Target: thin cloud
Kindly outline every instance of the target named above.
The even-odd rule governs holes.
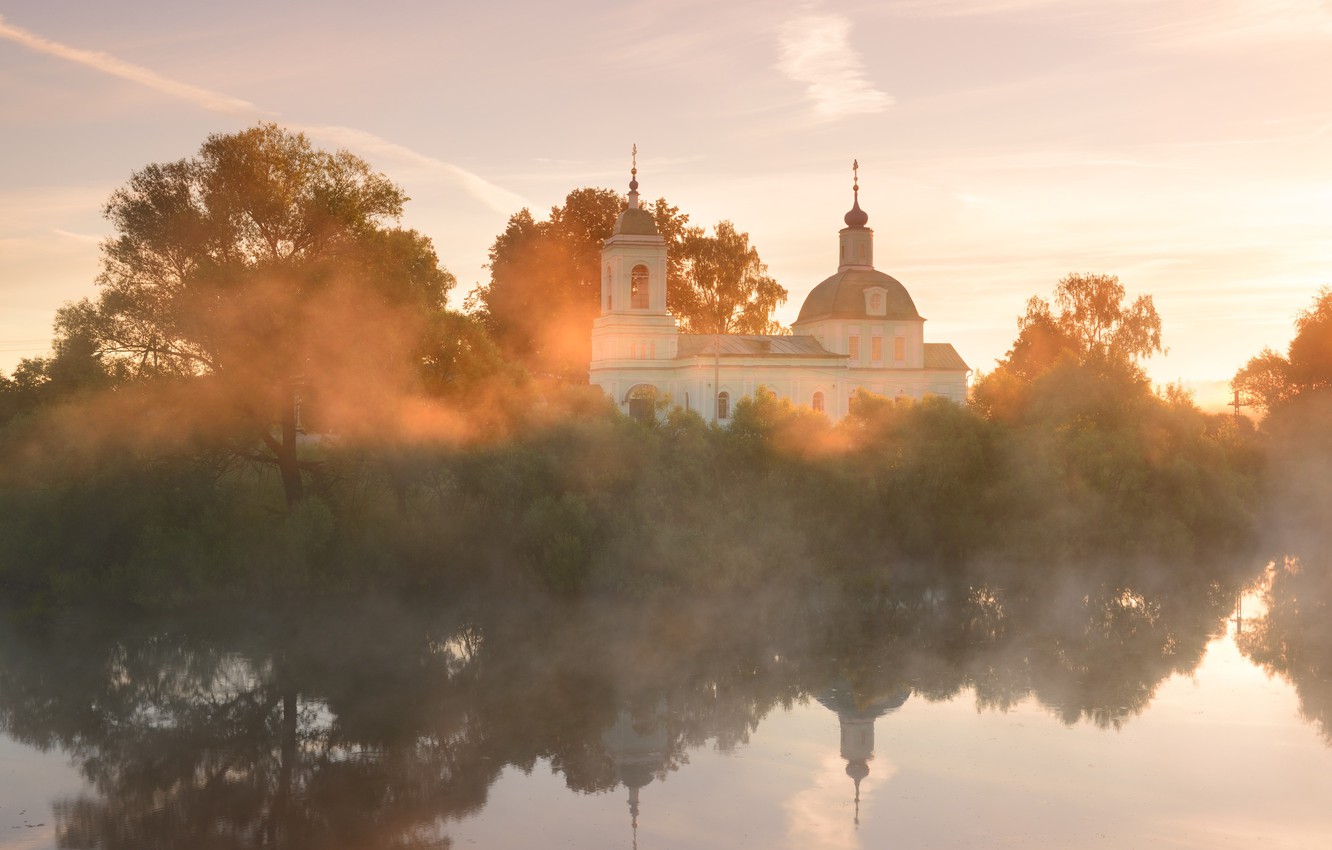
[[[495,211],[507,215],[523,207],[530,207],[530,203],[522,196],[501,187],[463,168],[429,156],[366,131],[348,127],[325,125],[296,125],[295,128],[315,138],[326,140],[338,146],[356,150],[377,161],[391,160],[459,185],[463,190]]]
[[[230,114],[251,114],[263,112],[257,106],[246,100],[167,78],[153,71],[102,52],[82,49],[55,42],[10,24],[0,15],[0,37],[17,43],[37,52],[67,60],[109,75],[132,81],[169,95],[183,99],[205,109]]]
[[[99,235],[79,233],[60,228],[52,228],[52,233],[63,238],[85,243],[96,244],[100,244],[104,237]]]
[[[828,118],[881,112],[894,103],[893,97],[875,87],[866,77],[862,60],[850,43],[851,21],[844,16],[828,13],[810,13],[791,19],[781,26],[778,33],[780,58],[776,68],[793,80],[806,86],[806,94],[813,102],[816,113]]]
[[[167,78],[153,71],[102,52],[80,49],[50,40],[10,24],[0,15],[0,37],[15,42],[35,51],[79,64],[109,75],[132,81],[169,95],[183,99],[207,110],[231,114],[278,115],[267,111],[246,100]],[[528,203],[523,198],[455,165],[433,158],[364,131],[339,126],[312,126],[303,128],[311,136],[333,140],[335,144],[386,157],[420,168],[454,182],[466,192],[498,212],[509,213]]]

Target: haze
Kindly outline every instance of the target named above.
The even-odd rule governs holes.
[[[111,232],[99,211],[112,190],[145,164],[191,156],[201,138],[271,120],[362,156],[412,195],[404,223],[429,235],[458,282],[455,303],[486,276],[485,253],[511,213],[526,205],[540,215],[576,186],[626,187],[629,145],[638,143],[640,178],[649,197],[664,196],[705,225],[727,217],[748,233],[790,298],[776,318],[789,324],[810,288],[836,268],[836,232],[850,200],[850,161],[861,161],[861,198],[878,241],[878,266],[907,284],[936,339],[949,339],[972,366],[987,371],[1010,345],[1024,302],[1072,271],[1118,273],[1131,294],[1153,294],[1170,351],[1148,364],[1154,380],[1223,381],[1264,346],[1285,348],[1293,316],[1332,275],[1332,115],[1332,4],[1324,0],[908,0],[870,3],[674,2],[525,4],[403,3],[377,6],[327,1],[197,8],[173,3],[0,4],[0,114],[6,133],[0,168],[0,370],[47,350],[55,307],[94,292],[99,240]]]

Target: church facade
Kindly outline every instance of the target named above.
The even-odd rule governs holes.
[[[853,186],[853,206],[843,219],[837,272],[816,286],[807,297],[789,335],[681,334],[666,306],[667,247],[650,212],[640,206],[635,167],[630,185],[629,202],[602,249],[601,313],[593,323],[590,383],[601,388],[624,412],[641,419],[653,416],[659,399],[699,413],[706,420],[726,425],[737,401],[764,387],[781,397],[825,413],[834,423],[846,415],[851,397],[860,389],[892,398],[919,399],[931,394],[961,402],[966,399],[968,367],[950,343],[925,343],[924,322],[906,289],[894,278],[873,268],[873,233],[858,203],[858,183]]]

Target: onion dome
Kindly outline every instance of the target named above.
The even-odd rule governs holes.
[[[853,228],[864,228],[868,221],[868,215],[858,206],[858,160],[854,160],[853,165],[853,208],[845,214],[844,219],[847,226]]]
[[[636,163],[636,143],[633,149],[633,164],[628,196],[628,208],[617,218],[612,235],[628,235],[659,236],[652,212],[640,207],[639,199]]]

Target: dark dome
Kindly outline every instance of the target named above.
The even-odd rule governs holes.
[[[622,212],[615,223],[613,234],[658,236],[654,215],[646,209],[631,207]]]
[[[858,194],[853,203],[853,207],[844,217],[844,221],[847,226],[855,228],[863,228],[867,224],[868,216],[858,205]]]
[[[861,268],[849,268],[840,271],[817,285],[806,298],[797,319],[797,323],[831,318],[909,320],[922,320],[906,288],[894,278],[877,270]],[[866,311],[865,290],[872,287],[880,287],[886,290],[886,313],[882,316],[869,316]]]

